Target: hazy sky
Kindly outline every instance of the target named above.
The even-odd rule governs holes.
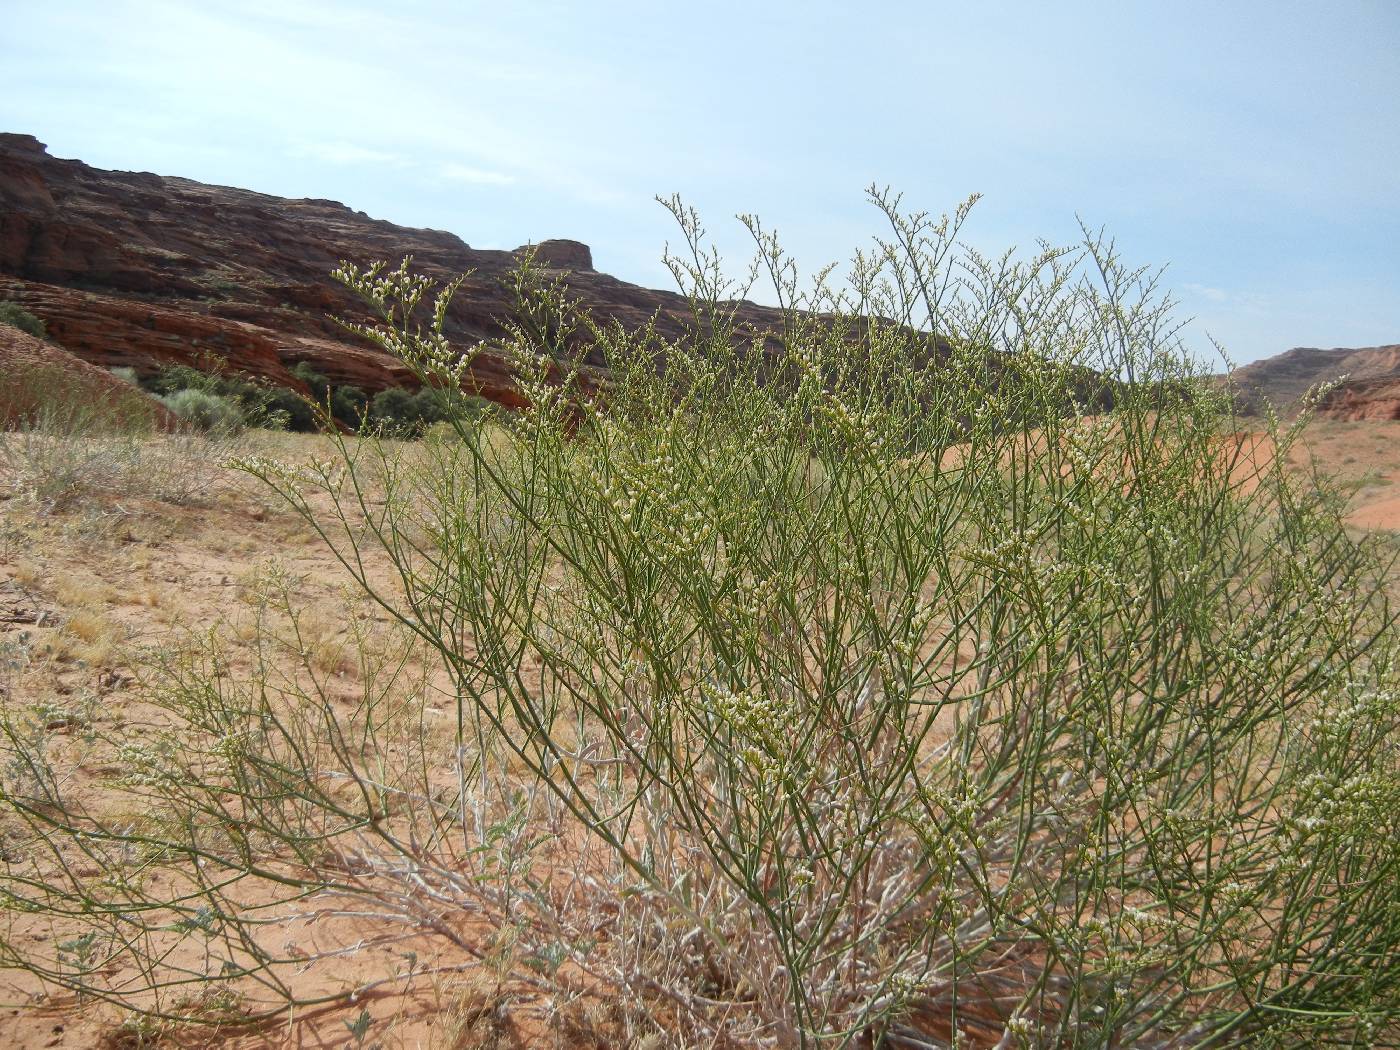
[[[733,214],[749,210],[776,227],[807,269],[848,256],[880,226],[862,191],[873,180],[902,189],[910,203],[940,212],[981,191],[967,238],[983,250],[1074,238],[1077,216],[1108,227],[1132,262],[1165,264],[1201,347],[1211,333],[1241,362],[1299,345],[1353,346],[1400,341],[1400,0],[1115,0],[1111,2],[827,2],[573,2],[206,0],[5,0],[6,48],[0,67],[0,129],[36,134],[55,154],[110,168],[154,171],[289,196],[330,197],[398,223],[452,230],[474,246],[511,248],[530,240],[569,236],[591,244],[597,268],[643,285],[670,285],[658,257],[673,228],[653,196],[678,191],[699,209],[738,269],[745,242]]]

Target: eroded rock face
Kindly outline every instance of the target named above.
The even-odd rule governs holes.
[[[362,306],[328,276],[342,259],[363,264],[413,255],[416,269],[445,280],[471,270],[448,317],[448,335],[465,347],[500,336],[512,305],[502,281],[522,252],[475,250],[450,232],[400,227],[327,200],[292,200],[153,174],[106,171],[50,156],[45,146],[28,135],[0,134],[0,299],[14,299],[45,321],[52,339],[84,360],[103,366],[130,366],[143,375],[169,363],[198,364],[219,358],[227,367],[295,387],[289,368],[306,360],[337,383],[351,383],[372,392],[394,385],[412,385],[407,370],[379,350],[347,334],[330,317],[364,318]],[[576,241],[546,240],[535,247],[536,263],[565,275],[570,293],[601,316],[639,328],[655,315],[661,334],[678,335],[690,316],[679,295],[640,288],[593,271],[590,248]],[[471,378],[483,396],[517,405],[504,361],[489,352],[479,356]],[[742,319],[764,329],[777,323],[777,312],[752,305]]]
[[[1400,421],[1400,374],[1387,378],[1351,380],[1342,383],[1323,400],[1318,411],[1329,418],[1351,421]]]
[[[1257,411],[1269,403],[1280,412],[1293,411],[1310,390],[1327,383],[1338,383],[1318,405],[1318,413],[1326,417],[1351,420],[1372,419],[1400,419],[1400,343],[1374,347],[1321,349],[1300,347],[1235,370],[1229,378],[1238,391],[1244,408]]]

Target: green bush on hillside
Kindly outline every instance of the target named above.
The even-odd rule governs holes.
[[[229,407],[234,409],[244,425],[311,432],[317,428],[313,409],[292,390],[252,380],[246,376],[213,369],[206,370],[187,365],[168,365],[140,381],[143,388],[164,399],[176,397],[186,391],[202,394],[204,398],[184,397],[181,402],[202,414],[212,411],[227,416]],[[224,409],[209,409],[210,397],[225,403]]]
[[[333,387],[329,401],[332,418],[352,428],[359,428],[364,421],[369,407],[370,399],[361,388],[351,385]]]
[[[318,372],[307,362],[300,362],[289,371],[309,388],[311,398],[323,411],[328,410],[332,419],[341,424],[352,429],[357,429],[364,423],[369,400],[364,391],[353,385],[335,385],[323,374]]]
[[[13,326],[37,338],[45,339],[47,336],[45,323],[32,313],[23,308],[21,304],[11,301],[0,301],[0,324]]]
[[[369,403],[368,418],[371,425],[382,428],[385,432],[398,436],[416,437],[434,423],[444,421],[447,416],[431,389],[424,388],[416,392],[396,387],[378,392]]]
[[[247,425],[298,432],[315,432],[322,429],[326,411],[334,422],[354,431],[366,426],[396,437],[412,438],[420,436],[432,425],[448,420],[448,402],[426,387],[416,391],[395,387],[379,391],[372,397],[354,385],[336,385],[306,362],[300,362],[289,371],[308,388],[309,398],[288,387],[253,381],[245,376],[203,370],[185,365],[168,366],[142,381],[142,387],[165,399],[184,391],[196,391],[234,405]],[[460,398],[452,403],[476,414],[484,410],[484,403],[474,398]],[[186,400],[191,405],[206,403],[192,398]]]
[[[318,371],[307,361],[302,361],[293,366],[289,371],[297,379],[306,385],[312,398],[319,402],[323,402],[330,396],[332,385],[327,377]]]
[[[241,431],[246,424],[243,411],[238,401],[234,398],[195,388],[184,388],[160,397],[161,401],[173,414],[199,431],[210,433],[235,434]]]

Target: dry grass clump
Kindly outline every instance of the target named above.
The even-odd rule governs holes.
[[[214,468],[237,448],[232,434],[205,434],[175,430],[160,431],[170,418],[156,401],[114,379],[110,385],[88,380],[82,372],[75,375],[61,363],[19,361],[9,365],[0,381],[0,420],[6,421],[10,432],[0,434],[0,466],[11,490],[53,511],[66,511],[123,498],[148,498],[171,503],[197,502],[208,492],[216,472]]]
[[[17,725],[8,731],[3,791],[24,848],[10,854],[4,887],[15,914],[53,926],[47,947],[0,936],[6,959],[55,985],[167,1019],[191,1019],[190,990],[236,1001],[241,1017],[425,983],[458,990],[448,1025],[462,1046],[535,1038],[572,1046],[1151,1047],[1392,1044],[1400,1033],[1400,652],[1386,586],[1394,551],[1348,534],[1326,484],[1300,484],[1285,466],[1296,431],[1274,431],[1268,457],[1230,440],[1229,407],[1174,341],[1169,306],[1100,239],[1018,263],[955,252],[962,212],[938,224],[877,196],[893,232],[854,263],[850,293],[798,292],[791,264],[756,222],[750,225],[788,313],[784,331],[751,342],[733,328],[732,300],[693,216],[676,208],[692,256],[672,263],[692,296],[696,331],[674,344],[597,325],[526,268],[519,277],[521,323],[507,345],[531,408],[500,424],[449,410],[452,426],[413,448],[331,437],[303,462],[242,461],[336,556],[355,589],[332,611],[301,608],[292,568],[241,578],[245,650],[213,636],[161,661],[151,675],[152,730],[109,739],[121,800],[99,807],[65,793],[61,767]],[[384,319],[365,331],[449,403],[468,360],[440,336],[447,300],[406,269],[341,273]],[[584,333],[615,376],[604,401],[575,389],[575,333]],[[379,1037],[367,1006],[346,1022],[351,1045]]]

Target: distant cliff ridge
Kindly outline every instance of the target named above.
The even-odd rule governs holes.
[[[342,259],[363,264],[413,255],[415,268],[445,281],[470,271],[447,317],[448,336],[466,346],[501,336],[511,306],[502,282],[523,252],[478,250],[449,232],[397,226],[329,200],[295,200],[146,173],[113,172],[54,157],[32,135],[0,134],[0,300],[16,300],[46,323],[50,339],[82,360],[101,366],[129,366],[144,374],[168,364],[224,363],[230,368],[298,388],[289,369],[304,360],[337,384],[355,384],[369,392],[414,382],[405,366],[368,343],[358,342],[330,320],[333,315],[364,319],[362,305],[328,276]],[[1231,377],[1246,408],[1271,403],[1285,412],[1312,386],[1348,373],[1350,379],[1330,395],[1323,411],[1344,418],[1400,419],[1400,344],[1362,349],[1298,349],[1239,369]],[[570,293],[597,316],[636,330],[653,318],[662,336],[680,336],[691,317],[687,302],[675,293],[642,288],[595,271],[589,246],[557,238],[536,244],[536,261],[563,277]],[[477,357],[470,379],[481,395],[508,404],[521,403],[504,360],[488,351]],[[744,303],[737,320],[753,330],[773,330],[782,322],[777,310]],[[1097,377],[1085,375],[1086,387],[1098,387]]]
[[[1239,395],[1241,405],[1248,410],[1258,411],[1269,405],[1284,413],[1294,410],[1308,391],[1323,384],[1341,381],[1319,404],[1319,413],[1330,418],[1400,420],[1400,343],[1375,347],[1322,349],[1300,347],[1235,370],[1229,378]]]
[[[371,391],[412,382],[405,367],[372,346],[357,342],[329,319],[332,314],[360,318],[363,307],[328,275],[341,259],[362,263],[413,256],[416,269],[445,280],[471,270],[448,317],[448,335],[466,345],[501,335],[510,305],[499,280],[516,264],[520,252],[477,250],[449,232],[400,227],[331,201],[289,199],[146,173],[114,172],[52,157],[42,143],[28,135],[0,134],[0,300],[14,299],[45,321],[51,339],[80,358],[101,366],[131,366],[144,373],[168,364],[220,359],[231,368],[297,387],[288,369],[305,360],[337,384],[354,384]],[[662,334],[679,334],[690,315],[685,300],[675,293],[644,289],[594,271],[589,246],[570,240],[545,240],[536,246],[536,261],[563,274],[571,294],[599,315],[639,328],[654,315]],[[518,403],[504,362],[487,352],[478,359],[472,377],[480,394],[505,403]],[[740,319],[766,329],[780,319],[772,309],[746,305]]]

